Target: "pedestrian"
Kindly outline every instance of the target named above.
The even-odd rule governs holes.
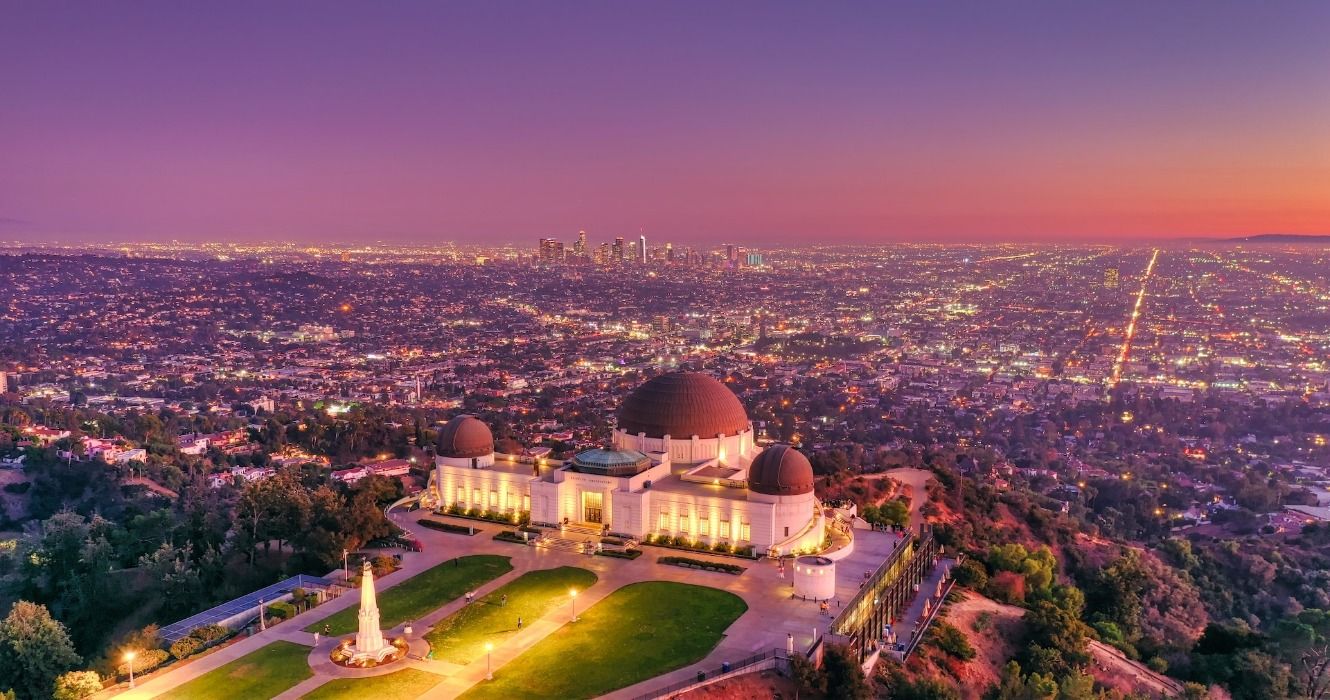
[[[523,621],[521,616],[518,616],[517,621],[517,630],[521,630],[523,625]]]
[[[315,646],[317,646],[319,642],[320,638],[320,633],[316,631],[314,634],[314,638]]]
[[[505,593],[501,598],[501,607],[506,606],[507,596]]]

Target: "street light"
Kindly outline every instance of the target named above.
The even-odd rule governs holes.
[[[344,567],[344,581],[349,582],[348,550],[344,548],[342,553],[343,557]]]
[[[569,594],[570,594],[572,610],[571,622],[575,622],[578,620],[576,612],[576,599],[578,592],[576,589],[570,589]]]
[[[491,681],[493,680],[492,669],[492,656],[493,644],[489,642],[486,642],[485,647],[487,658],[487,673],[486,680]]]
[[[131,689],[135,687],[134,670],[133,662],[137,652],[131,651],[127,651],[124,656],[124,657],[128,664],[129,670],[129,686]]]

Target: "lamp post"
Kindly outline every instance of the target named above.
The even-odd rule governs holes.
[[[578,592],[576,589],[570,589],[571,609],[572,613],[571,618],[571,622],[575,622],[579,620],[576,613],[576,599]]]
[[[487,673],[486,680],[491,681],[493,680],[492,669],[492,657],[493,643],[486,642],[485,647],[487,658]]]
[[[127,651],[124,656],[124,657],[128,664],[129,670],[129,686],[131,689],[135,687],[134,670],[133,664],[136,654],[134,651]]]
[[[344,548],[342,553],[343,557],[344,569],[344,581],[349,582],[348,550]]]

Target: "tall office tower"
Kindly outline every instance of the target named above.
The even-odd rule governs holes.
[[[616,237],[612,246],[612,255],[614,262],[623,262],[625,255],[624,237]]]
[[[764,263],[764,259],[762,253],[750,252],[746,256],[746,265],[752,267],[761,267]]]
[[[8,384],[7,374],[0,370],[0,394],[7,393],[9,389]]]
[[[667,242],[665,246],[665,260],[670,263],[674,263],[675,256],[674,249],[672,243]]]
[[[627,249],[625,252],[627,261],[634,262],[639,261],[638,243],[637,241],[628,242]]]
[[[585,230],[579,230],[578,237],[573,249],[574,255],[579,258],[586,256],[587,252],[587,238]]]
[[[642,265],[647,265],[647,259],[646,238],[644,234],[639,237],[638,256],[638,263]]]
[[[736,256],[736,246],[732,244],[725,244],[725,260],[727,265],[731,265],[734,263]]]
[[[1106,289],[1117,289],[1119,285],[1119,272],[1118,268],[1109,268],[1105,271],[1103,284]]]
[[[552,239],[546,238],[541,238],[539,239],[537,259],[542,262],[548,262],[551,248]]]
[[[608,243],[602,243],[597,247],[594,257],[594,262],[597,264],[603,265],[607,263],[611,260],[612,252],[612,246]]]

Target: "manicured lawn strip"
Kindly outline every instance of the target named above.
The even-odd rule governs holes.
[[[236,698],[271,698],[313,676],[307,661],[310,647],[283,641],[276,641],[228,663],[156,697],[160,700],[232,700]]]
[[[527,626],[559,606],[571,609],[569,592],[572,588],[581,591],[595,583],[598,577],[592,572],[581,568],[566,566],[528,572],[439,622],[425,637],[431,646],[433,658],[465,665],[483,656],[485,642],[492,642],[497,646],[503,639],[517,632],[517,620],[519,615]],[[506,605],[500,604],[504,595],[509,596]]]
[[[363,700],[367,698],[390,698],[406,700],[420,696],[443,680],[443,676],[412,668],[408,668],[382,676],[356,679],[348,678],[334,679],[303,696],[301,700]]]
[[[495,681],[479,683],[460,697],[466,700],[508,700],[524,698],[592,698],[702,660],[716,646],[726,630],[748,608],[740,597],[718,589],[679,583],[652,581],[626,585],[586,611],[579,611],[579,622],[564,626],[494,672]]]
[[[444,562],[388,589],[378,591],[377,598],[380,614],[380,626],[385,629],[424,615],[501,575],[512,570],[509,557],[490,555],[472,555]],[[307,626],[304,631],[311,632],[322,631],[325,624],[331,627],[330,634],[341,635],[355,632],[358,626],[358,604],[352,606]],[[350,591],[343,595],[356,595]]]

